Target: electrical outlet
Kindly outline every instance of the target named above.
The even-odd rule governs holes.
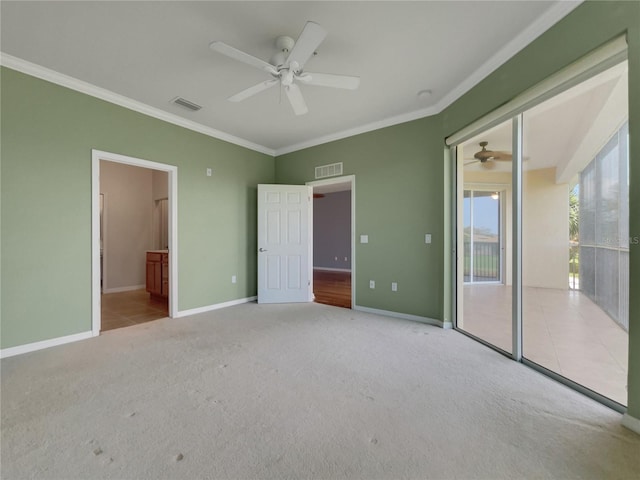
[[[432,235],[430,234],[425,234],[425,243],[427,244],[431,244],[432,239]]]
[[[348,261],[348,257],[344,257],[344,261],[347,262]]]
[[[368,243],[369,239],[368,240],[368,235],[360,235],[360,242],[361,244],[365,244]]]
[[[237,279],[236,275],[234,275],[231,277],[231,281],[233,284],[237,283]]]
[[[391,290],[395,292],[397,291],[398,287],[397,283],[396,282],[392,282],[391,285]]]
[[[374,280],[370,280],[369,284],[369,288],[371,289],[375,289],[375,282]]]
[[[334,258],[334,261],[338,262],[336,261],[338,261],[338,257],[336,255]]]

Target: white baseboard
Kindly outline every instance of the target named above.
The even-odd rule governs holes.
[[[640,419],[631,416],[627,413],[625,413],[622,418],[622,425],[630,430],[634,431],[636,433],[640,434]]]
[[[103,289],[103,294],[117,293],[136,290],[145,289],[147,285],[143,284],[141,285],[136,285],[124,287],[120,287],[107,289]]]
[[[215,310],[228,307],[242,304],[251,302],[257,300],[257,296],[251,296],[253,297],[248,297],[230,301],[187,310],[178,311],[174,318],[179,318]]]
[[[326,267],[313,267],[313,270],[324,271],[346,272],[351,272],[351,269],[332,268]]]
[[[356,310],[391,317],[415,321],[431,325],[438,326],[442,328],[451,328],[451,322],[443,322],[439,320],[426,317],[402,313],[371,308],[357,305],[352,309]]]
[[[92,331],[88,331],[61,337],[55,338],[37,342],[6,348],[0,350],[0,358],[6,358],[22,354],[44,349],[90,338],[94,336]]]

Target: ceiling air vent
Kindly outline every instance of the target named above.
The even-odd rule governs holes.
[[[315,167],[315,179],[317,179],[335,176],[343,174],[343,162],[331,164],[328,165],[320,166]]]
[[[172,103],[176,104],[180,106],[188,109],[192,111],[197,111],[201,109],[202,107],[181,97],[177,97],[172,100]]]

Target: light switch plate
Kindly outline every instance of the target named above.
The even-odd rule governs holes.
[[[371,289],[375,289],[375,282],[374,280],[370,280],[369,287]]]
[[[426,244],[430,244],[432,240],[432,235],[430,234],[425,234],[425,242]]]
[[[363,244],[368,243],[368,235],[360,235],[360,243]]]
[[[212,170],[211,168],[207,168],[206,171],[206,175],[210,177],[211,175],[212,177]]]
[[[396,282],[392,282],[391,286],[391,290],[395,292],[397,291],[397,284]]]

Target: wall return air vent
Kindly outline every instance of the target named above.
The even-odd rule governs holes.
[[[320,166],[315,167],[315,179],[319,179],[329,177],[341,175],[343,174],[343,162],[331,164],[328,165]]]
[[[192,111],[197,111],[199,110],[203,107],[185,99],[181,97],[175,97],[171,102],[180,106],[184,108],[186,108]]]

